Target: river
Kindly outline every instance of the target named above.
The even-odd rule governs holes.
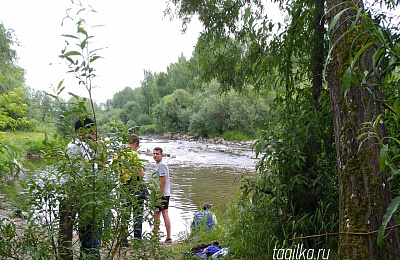
[[[170,170],[171,192],[169,211],[169,215],[171,220],[172,238],[174,240],[185,237],[181,235],[190,230],[190,223],[195,213],[199,210],[203,203],[211,203],[213,211],[218,215],[219,211],[223,210],[223,206],[234,199],[239,187],[238,183],[234,180],[242,175],[255,176],[255,165],[257,161],[254,157],[255,155],[250,148],[236,145],[229,145],[205,143],[190,141],[172,140],[166,141],[159,139],[152,139],[142,138],[139,150],[142,159],[147,161],[143,164],[145,169],[145,180],[149,180],[156,166],[151,154],[154,147],[161,147],[166,155],[170,155],[164,157],[163,161],[168,165]],[[146,222],[144,225],[144,231],[152,230]],[[165,226],[163,226],[163,220],[161,220],[161,231],[165,232]]]
[[[171,220],[172,240],[183,239],[190,229],[190,224],[194,215],[204,203],[209,203],[213,205],[212,209],[218,216],[221,211],[225,210],[224,206],[229,202],[233,201],[240,185],[234,181],[242,175],[253,177],[258,175],[255,172],[256,158],[250,147],[235,145],[230,145],[206,143],[191,141],[171,140],[157,139],[146,137],[142,137],[139,149],[141,159],[146,160],[143,164],[145,171],[145,179],[147,182],[151,178],[156,166],[151,153],[154,147],[161,147],[164,151],[165,156],[163,160],[169,167],[170,171],[171,191],[171,195],[169,209],[169,215]],[[143,225],[144,232],[150,232],[152,229],[147,222]],[[16,193],[18,189],[16,181],[8,183],[13,185]],[[165,235],[165,227],[161,219],[161,230]]]

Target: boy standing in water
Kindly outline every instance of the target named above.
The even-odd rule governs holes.
[[[158,211],[155,212],[154,228],[154,232],[157,234],[159,228],[160,220],[160,215],[162,214],[164,220],[165,228],[166,226],[167,237],[165,241],[167,243],[172,243],[171,234],[171,228],[170,219],[168,214],[168,210],[170,195],[170,187],[169,168],[162,160],[163,155],[163,151],[161,147],[157,147],[153,149],[153,158],[157,164],[156,172],[155,177],[159,179],[159,193],[161,206],[157,206]]]

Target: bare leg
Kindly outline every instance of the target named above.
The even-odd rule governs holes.
[[[168,209],[166,209],[162,211],[162,213],[165,225],[166,226],[167,238],[171,238],[171,228],[170,219],[168,213]]]

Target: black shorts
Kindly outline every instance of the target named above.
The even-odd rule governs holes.
[[[167,209],[168,209],[170,196],[162,196],[161,201],[161,206],[156,206],[156,208],[160,211]]]

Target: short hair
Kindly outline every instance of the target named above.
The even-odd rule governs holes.
[[[163,149],[159,147],[156,147],[152,150],[160,151],[161,154],[163,154]]]
[[[77,131],[79,129],[85,127],[83,128],[89,129],[93,126],[95,125],[95,121],[91,118],[85,118],[83,121],[83,123],[81,120],[77,120],[75,124],[75,131]]]
[[[127,141],[127,143],[131,144],[134,143],[138,143],[139,145],[140,141],[140,140],[136,134],[131,134],[133,135],[128,136]]]
[[[208,203],[204,203],[202,209],[203,207],[203,210],[211,209],[211,207],[212,205]]]

